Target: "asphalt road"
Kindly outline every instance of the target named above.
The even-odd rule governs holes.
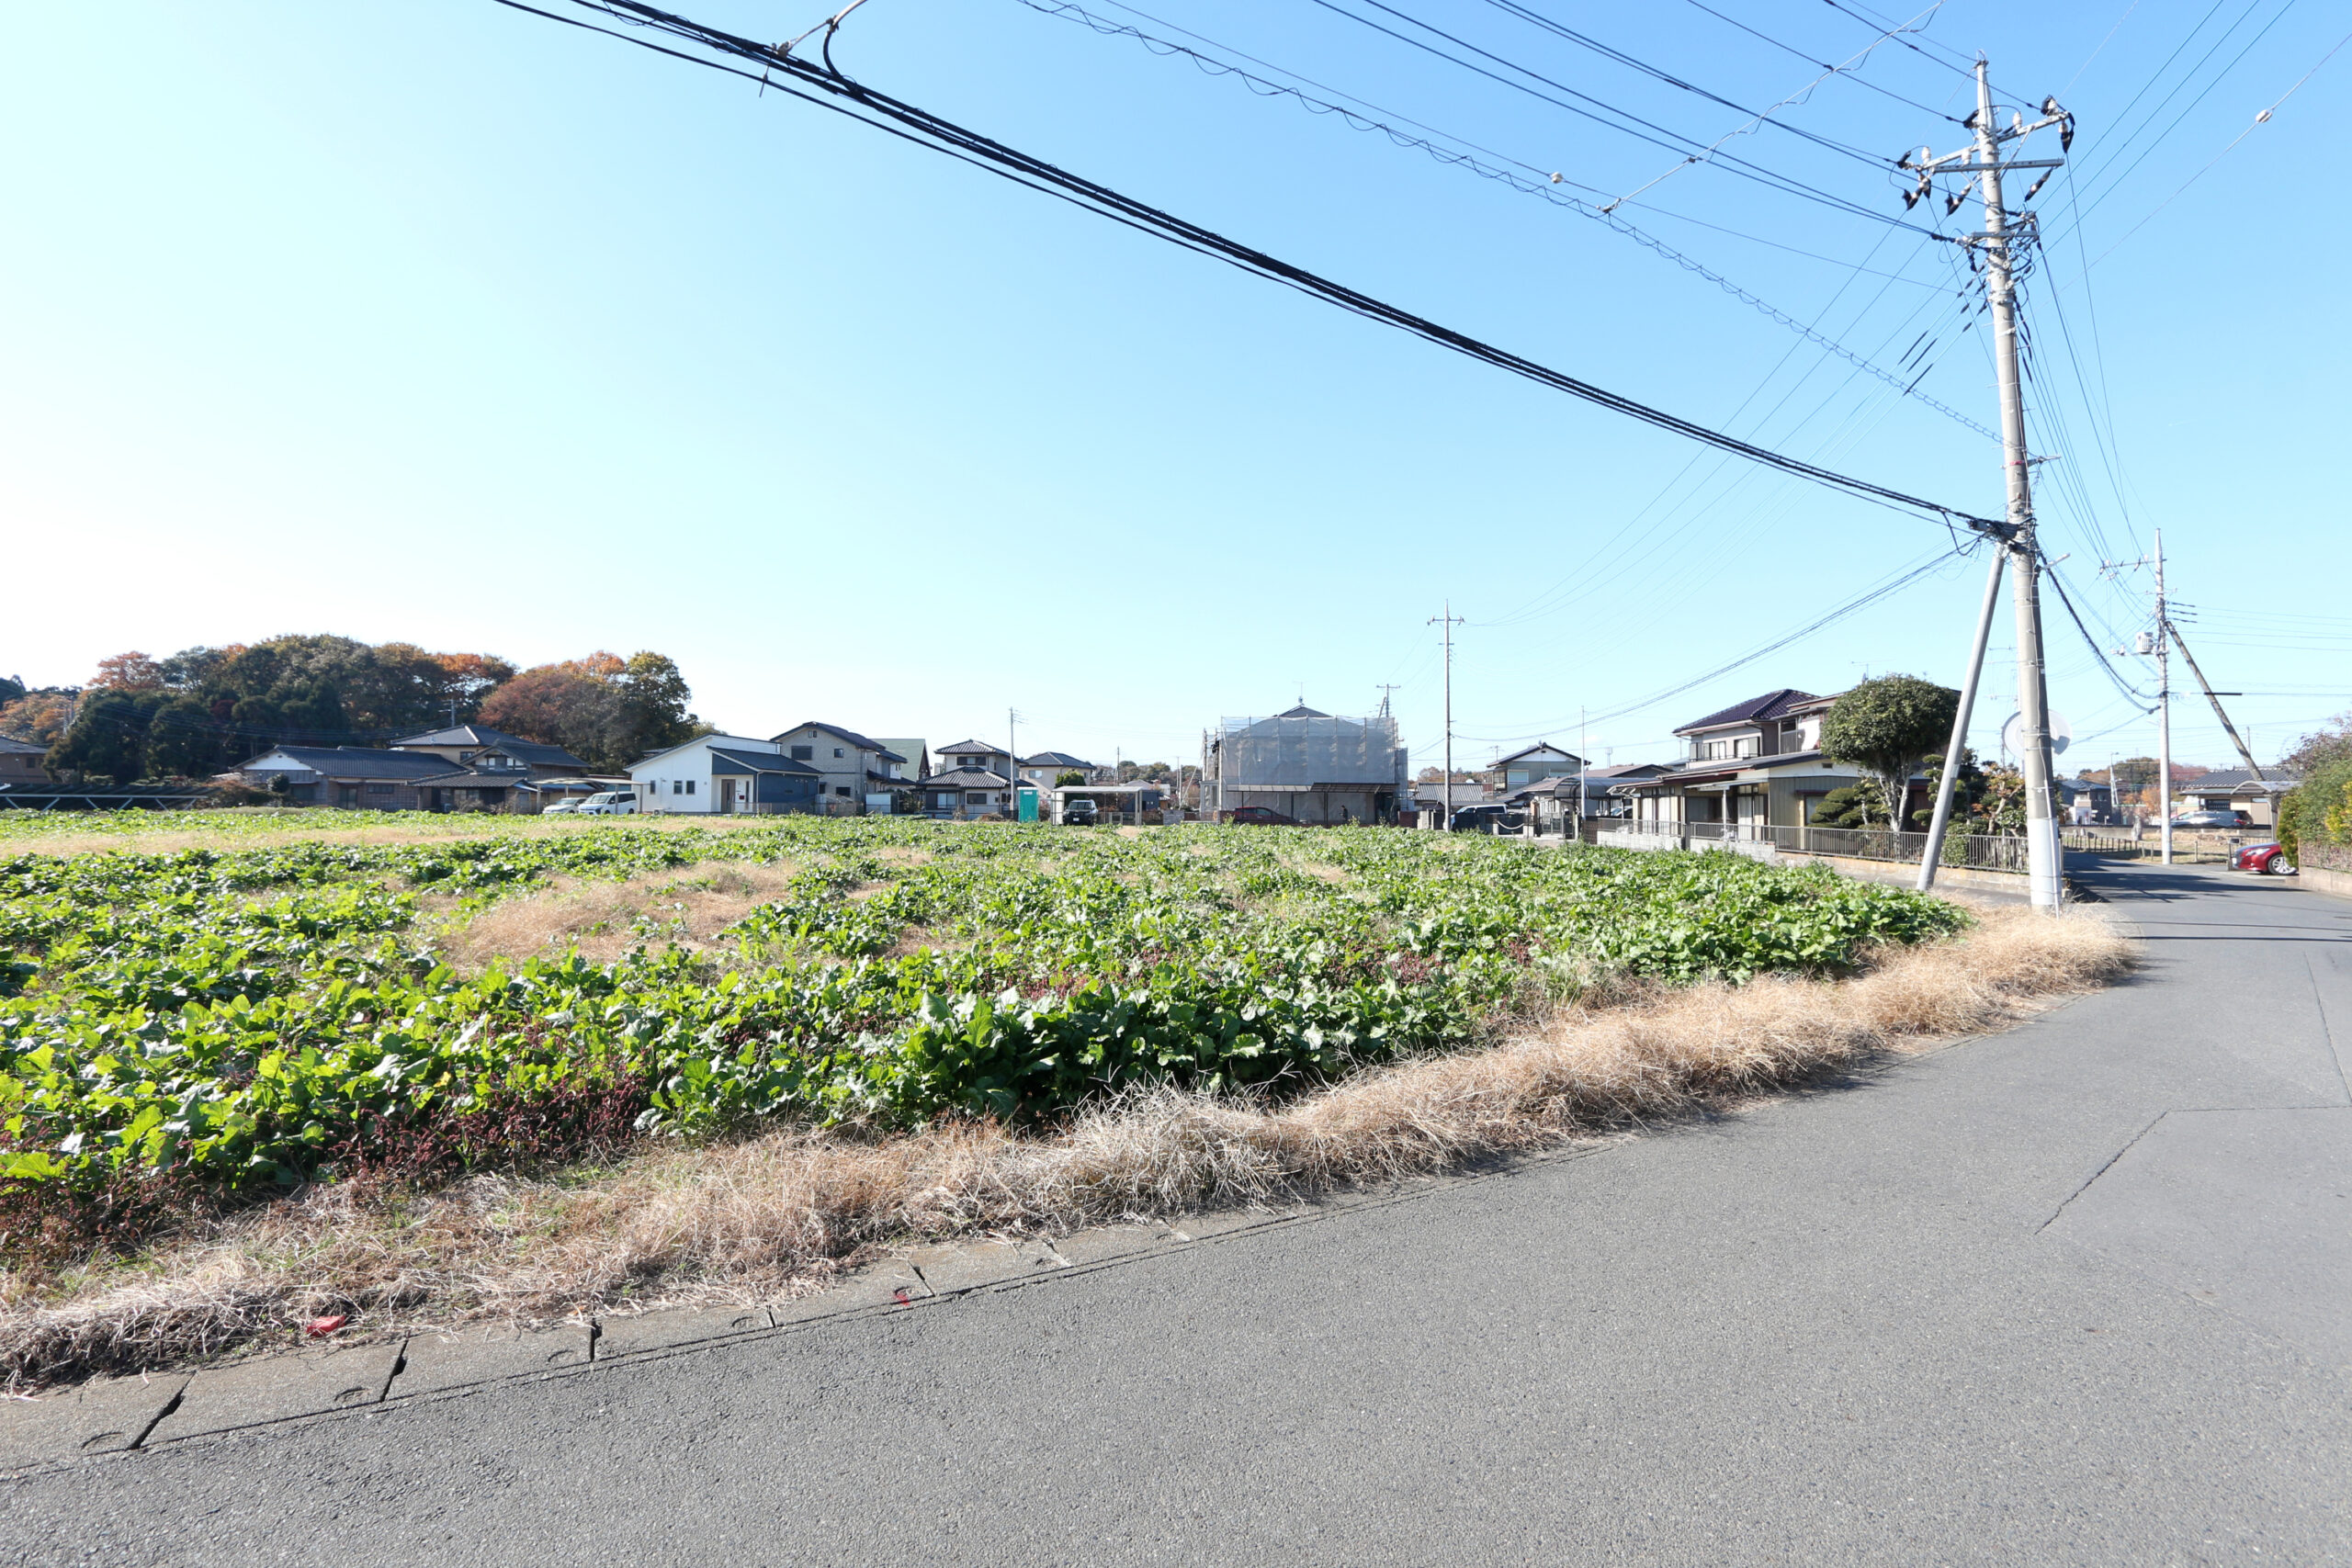
[[[2125,868],[2090,874],[2149,940],[2143,976],[2023,1027],[1735,1118],[1632,1140],[1602,1152],[1017,1289],[680,1355],[96,1459],[0,1484],[0,1561],[50,1563],[1529,1563],[2352,1562],[2352,902],[2211,870]]]

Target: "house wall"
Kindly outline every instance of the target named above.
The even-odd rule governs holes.
[[[878,752],[858,747],[841,737],[812,726],[804,726],[776,736],[770,748],[820,771],[822,808],[827,815],[858,815],[864,813],[864,799],[868,788],[867,773],[884,770]]]
[[[41,764],[43,753],[38,750],[19,751],[7,750],[0,751],[0,781],[50,783],[48,773]]]
[[[781,749],[772,741],[711,735],[630,767],[629,773],[639,813],[713,814],[718,810],[718,793],[713,786],[711,746],[740,751],[775,753]]]

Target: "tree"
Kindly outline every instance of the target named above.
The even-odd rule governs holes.
[[[95,690],[84,696],[72,728],[51,747],[44,764],[51,769],[107,777],[118,784],[128,784],[146,773],[145,752],[149,720],[164,700],[160,689],[146,691],[110,688]]]
[[[1960,767],[1954,780],[1952,821],[1964,822],[1973,803],[1983,798],[1986,785],[1986,775],[1979,765],[1973,749],[1963,748]],[[1940,789],[1944,757],[1939,752],[1925,759],[1930,804],[1911,813],[1913,822],[1923,829],[1932,823],[1933,812],[1932,802],[1935,793]]]
[[[1886,814],[1883,790],[1874,779],[1866,778],[1854,784],[1833,789],[1816,805],[1809,820],[1809,826],[1830,828],[1862,829],[1870,827],[1873,817],[1883,818]]]
[[[529,739],[565,747],[603,772],[619,772],[644,755],[709,731],[686,707],[691,691],[673,660],[646,649],[625,660],[601,649],[586,658],[528,669],[498,687],[481,706],[481,722]]]
[[[0,708],[4,708],[27,695],[27,689],[19,679],[0,676]]]
[[[1948,740],[1958,705],[1959,693],[1914,676],[1897,674],[1864,681],[1838,697],[1824,718],[1820,746],[1825,757],[1866,770],[1881,786],[1882,797],[1876,804],[1891,826],[1905,796],[1909,778],[1928,756],[1939,751]]]
[[[164,684],[163,667],[143,651],[130,651],[102,660],[90,683],[92,689],[112,689],[129,691],[160,690]]]
[[[213,716],[208,705],[191,695],[169,696],[156,706],[148,720],[144,772],[150,775],[188,778],[209,777],[244,759],[230,753],[240,750]]]
[[[0,734],[44,746],[54,745],[66,733],[77,693],[70,690],[52,689],[30,692],[0,706]]]
[[[2306,777],[2328,763],[2352,759],[2352,710],[2332,718],[2327,728],[2303,737],[2295,749],[2280,759],[2280,768],[2290,777]]]
[[[516,675],[516,668],[497,656],[476,653],[444,653],[432,656],[440,667],[441,678],[434,697],[436,710],[446,716],[454,703],[458,723],[471,722],[479,714],[481,703],[496,689]]]
[[[2026,791],[2022,774],[2017,770],[1997,764],[1985,770],[1984,795],[1971,808],[1970,817],[1975,831],[2015,836],[2024,833],[2026,823]]]
[[[1057,788],[1063,787],[1084,786],[1088,781],[1085,773],[1079,770],[1066,770],[1057,774],[1055,783]]]

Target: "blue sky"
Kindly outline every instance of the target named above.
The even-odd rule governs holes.
[[[74,5],[15,17],[0,119],[16,154],[0,329],[0,479],[11,588],[0,671],[77,682],[105,655],[317,629],[538,660],[654,647],[681,660],[705,717],[759,735],[812,717],[943,743],[1023,716],[1020,746],[1186,760],[1219,715],[1374,706],[1388,682],[1419,765],[1441,738],[1436,614],[1457,613],[1456,760],[1466,764],[1704,675],[1950,547],[1943,530],[1720,457],[774,94],[481,0],[390,6]],[[1749,109],[1860,152],[1959,147],[1970,89],[1951,56],[1985,51],[2007,104],[2057,95],[2080,118],[2072,164],[2041,197],[2049,253],[2027,287],[2045,540],[2106,647],[2143,624],[2145,576],[2101,581],[2100,557],[2139,553],[2157,526],[2203,664],[2266,758],[2352,702],[2351,549],[2335,471],[2346,425],[2344,226],[2328,153],[2352,132],[2352,48],[2180,191],[2340,39],[2340,9],[2289,0],[2023,6],[1956,0],[1885,42],[1860,8],[1761,0],[1682,0],[1634,7],[1532,8]],[[1698,274],[1591,219],[1020,0],[871,0],[842,29],[835,58],[861,80],[1193,220],[1587,380],[1805,458],[1964,508],[1998,512],[1999,451],[1979,433],[1837,359]],[[1262,60],[1597,193],[1651,237],[1874,363],[1983,425],[1996,423],[1992,377],[1956,247],[1871,216],[1925,222],[1866,159],[1767,125],[1723,145],[1858,214],[1678,156],[1382,35],[1334,7],[1412,31],[1367,0],[1149,0],[1141,13],[1085,0],[1090,15]],[[1905,670],[1955,682],[1982,575],[1972,558],[1748,666],[1590,728],[1596,759],[1663,756],[1674,725],[1755,692]],[[1572,105],[1577,93],[1711,143],[1744,118],[1476,0],[1417,0],[1396,8],[1547,79],[1486,67]],[[2052,702],[2085,739],[2067,763],[2149,750],[2154,734],[2052,604]],[[713,0],[691,14],[761,39],[800,32],[817,9]],[[2176,705],[2177,754],[2221,764],[2226,744],[2202,704]],[[2014,691],[2005,619],[1975,738],[1989,750]]]

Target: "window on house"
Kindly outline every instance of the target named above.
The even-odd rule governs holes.
[[[814,750],[812,745],[795,745],[790,748],[790,755],[793,760],[806,761],[813,759]]]
[[[695,787],[696,780],[685,780],[685,794],[692,795],[696,793]]]
[[[394,787],[392,784],[387,782],[383,783],[369,783],[367,787],[367,793],[372,796],[381,795],[386,796],[392,795]]]
[[[965,804],[971,806],[983,806],[989,804],[989,798],[985,792],[973,791],[965,793]]]
[[[835,759],[839,759],[843,757],[845,753],[842,748],[837,747],[832,749],[832,754]]]
[[[846,797],[853,794],[849,786],[836,786],[835,793],[837,796]]]

